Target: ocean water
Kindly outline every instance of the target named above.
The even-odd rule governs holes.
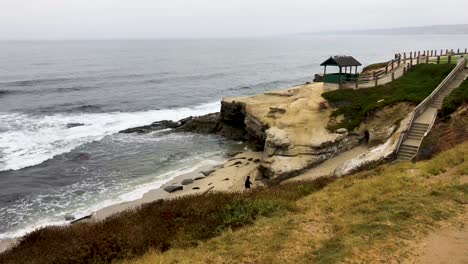
[[[147,191],[160,185],[178,175],[215,162],[213,158],[224,154],[236,143],[211,135],[199,135],[158,131],[144,135],[116,133],[121,130],[161,120],[172,120],[219,111],[219,100],[224,97],[254,94],[269,90],[284,88],[311,80],[315,73],[321,72],[320,63],[331,55],[353,55],[364,64],[389,60],[396,52],[436,49],[464,48],[468,46],[468,35],[454,36],[320,36],[249,39],[199,40],[121,40],[91,41],[42,41],[0,42],[0,239],[20,236],[40,226],[63,223],[66,214],[83,215],[112,204],[139,198]],[[66,128],[68,123],[83,123],[84,126]]]

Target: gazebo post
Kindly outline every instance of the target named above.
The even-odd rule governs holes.
[[[324,69],[324,75],[323,73],[324,77],[326,74],[326,70],[327,66],[325,64]]]

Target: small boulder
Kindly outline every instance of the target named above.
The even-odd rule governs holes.
[[[191,189],[195,190],[199,190],[201,188],[199,187],[194,187]]]
[[[68,128],[71,128],[76,127],[83,126],[86,124],[82,123],[69,123],[65,126]]]
[[[181,190],[183,190],[183,186],[177,185],[170,185],[172,186],[168,186],[164,188],[165,191],[171,193]]]
[[[226,178],[222,181],[229,181],[229,178]]]
[[[238,161],[234,163],[230,166],[240,165],[243,163],[240,161]]]
[[[185,179],[182,181],[182,185],[186,185],[191,184],[194,182],[193,179]]]
[[[206,177],[202,176],[199,176],[194,178],[195,181],[204,179]]]
[[[253,161],[253,158],[249,158],[248,161]]]
[[[336,133],[340,134],[344,134],[348,132],[349,131],[345,128],[340,128],[336,130]]]
[[[213,168],[212,170],[202,171],[201,173],[206,177],[210,176],[211,174],[215,172],[215,171]]]

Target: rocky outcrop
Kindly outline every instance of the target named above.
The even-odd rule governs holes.
[[[260,167],[263,176],[275,183],[295,176],[319,164],[328,159],[358,146],[362,137],[356,134],[350,134],[346,133],[342,134],[331,141],[312,141],[307,145],[295,145],[288,134],[284,130],[274,127],[266,131],[267,136],[263,156]]]
[[[131,128],[124,130],[123,130],[118,133],[148,133],[154,131],[171,128],[175,128],[180,126],[183,124],[182,120],[178,122],[174,122],[169,120],[162,120],[164,121],[159,121],[155,122],[150,125]]]
[[[190,132],[197,133],[203,133],[208,134],[213,133],[217,133],[222,130],[222,125],[220,121],[220,113],[213,113],[202,116],[196,117],[191,117],[181,120],[182,125],[175,128],[176,131]]]

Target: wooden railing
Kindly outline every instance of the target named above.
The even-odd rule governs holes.
[[[447,57],[447,63],[451,63],[452,56],[463,55],[468,54],[468,48],[463,49],[449,50],[431,50],[417,51],[406,53],[407,52],[395,54],[394,59],[390,60],[385,67],[383,67],[379,70],[370,73],[360,74],[355,82],[342,83],[349,88],[358,89],[360,85],[369,84],[365,87],[374,87],[378,85],[379,81],[382,77],[391,73],[391,81],[406,74],[409,69],[415,65],[425,63],[432,63],[435,58],[435,63],[439,64],[441,61],[441,57]],[[403,66],[403,69],[399,76],[395,75],[395,70],[401,66]]]
[[[394,154],[394,159],[396,159],[399,150],[403,142],[406,140],[415,120],[422,115],[433,102],[441,92],[443,92],[447,86],[448,83],[454,78],[457,73],[465,68],[467,62],[467,58],[463,58],[458,61],[456,66],[444,80],[438,85],[436,89],[417,106],[413,111],[407,129],[401,133]],[[429,126],[427,131],[430,131],[435,121],[435,115]]]

